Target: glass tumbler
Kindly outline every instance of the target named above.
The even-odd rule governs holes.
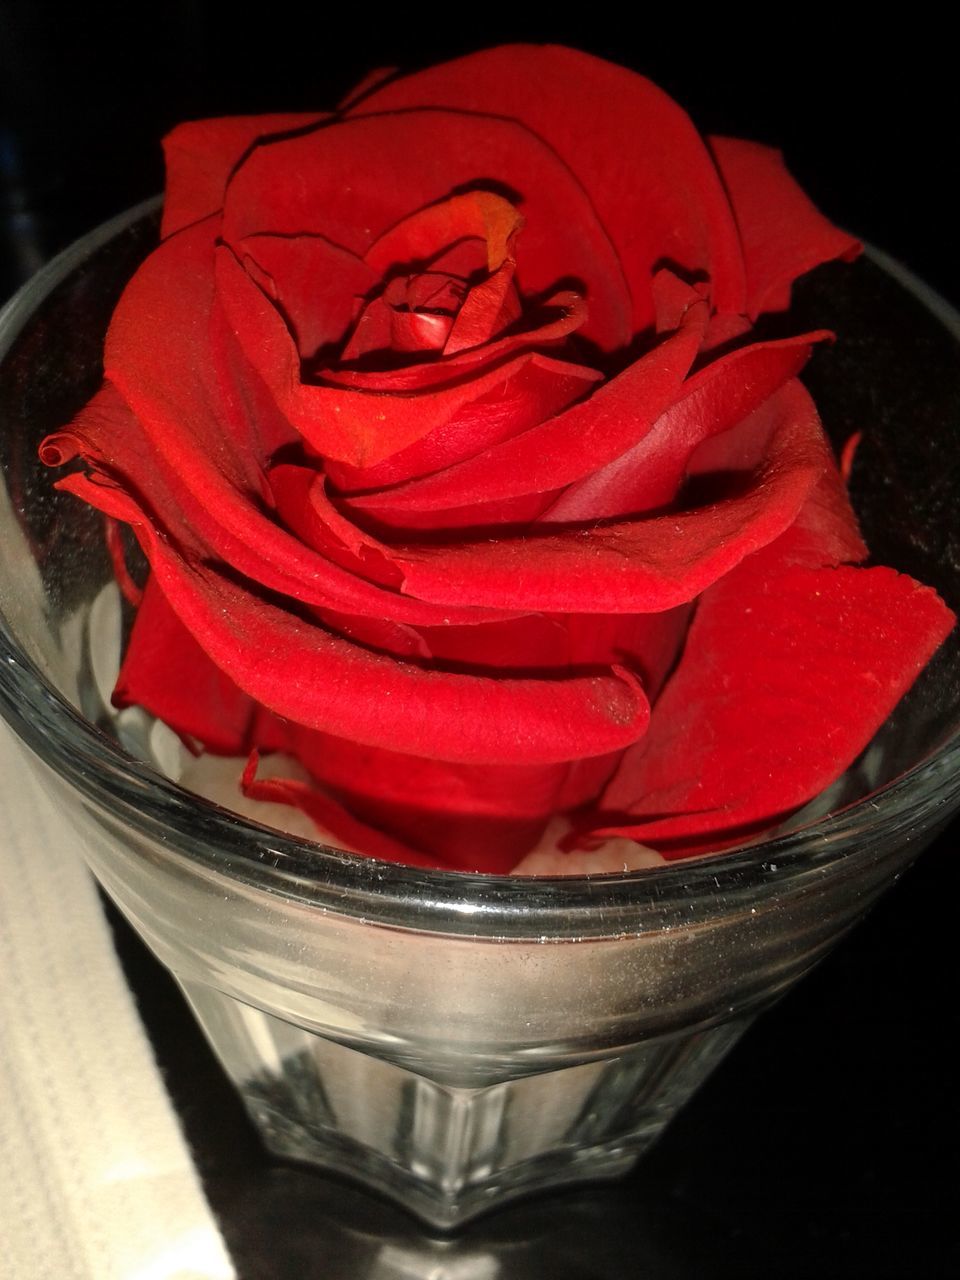
[[[363,858],[267,829],[188,793],[163,773],[162,735],[142,712],[121,724],[108,702],[126,627],[98,516],[57,491],[37,459],[37,443],[78,409],[98,385],[103,334],[118,293],[157,236],[156,206],[133,210],[76,244],[27,285],[0,316],[0,707],[57,804],[71,813],[79,846],[102,885],[155,954],[170,968],[271,1152],[348,1175],[394,1198],[432,1226],[447,1230],[522,1193],[624,1173],[651,1143],[748,1025],[825,954],[960,807],[960,660],[953,636],[855,765],[786,829],[731,852],[622,875],[529,879],[424,871]],[[955,609],[960,602],[957,496],[943,458],[957,451],[960,405],[957,319],[939,299],[879,254],[856,265],[818,272],[801,288],[791,324],[802,328],[805,307],[845,339],[816,360],[811,379],[827,424],[840,442],[855,426],[870,426],[854,475],[854,499],[877,558],[934,585]]]

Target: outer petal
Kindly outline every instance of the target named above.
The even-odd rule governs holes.
[[[506,872],[536,838],[554,809],[584,802],[609,775],[614,762],[603,758],[572,770],[570,765],[474,767],[427,760],[364,746],[292,724],[264,710],[213,663],[171,608],[153,577],[149,578],[113,697],[118,706],[140,705],[182,735],[201,742],[209,752],[242,757],[252,749],[290,753],[312,772],[316,781],[257,777],[254,759],[242,780],[245,794],[260,801],[285,803],[301,810],[339,843],[367,855],[414,865],[457,867],[496,873]],[[567,785],[572,772],[579,780],[579,787]]]
[[[139,421],[109,382],[69,427],[44,441],[41,457],[50,465],[59,465],[80,455],[104,483],[89,485],[84,493],[91,504],[110,514],[113,486],[125,489],[177,542],[195,546],[199,557],[222,561],[261,586],[306,604],[372,618],[389,616],[394,622],[412,624],[468,623],[492,618],[471,607],[461,611],[419,602],[394,590],[401,576],[379,557],[366,566],[343,554],[335,539],[315,550],[280,526],[248,487],[234,482],[219,470],[228,442],[214,417],[207,414],[202,396],[192,403],[187,377],[169,384],[170,400],[144,401],[145,419]],[[383,567],[380,580],[372,580],[371,567]]]
[[[686,114],[650,81],[605,61],[568,49],[550,46],[502,46],[392,81],[363,98],[352,110],[353,115],[426,107],[495,114],[520,121],[551,146],[583,185],[616,250],[632,293],[634,331],[641,331],[654,321],[649,284],[656,266],[668,260],[688,272],[708,272],[716,308],[736,312],[744,310],[743,266],[737,229],[711,157]]]
[[[816,795],[847,767],[875,733],[951,629],[955,618],[933,591],[889,569],[784,567],[772,578],[747,561],[704,597],[689,635],[685,656],[659,701],[644,742],[626,754],[601,803],[610,817],[597,816],[591,838],[620,833],[654,845],[669,857],[682,856],[767,826]]]
[[[556,811],[582,804],[602,787],[615,765],[616,757],[600,757],[571,764],[478,766],[419,758],[291,727],[286,749],[308,768],[324,791],[372,827],[450,867],[504,873],[537,841],[549,817]]]
[[[111,516],[128,522],[144,548],[157,582],[188,631],[214,661],[242,689],[274,713],[308,727],[408,754],[476,764],[547,764],[614,752],[643,735],[649,715],[648,703],[636,680],[624,669],[553,679],[495,679],[427,670],[363,649],[244,589],[185,549],[188,559],[174,551],[164,530],[156,527],[127,495],[74,473],[60,482],[60,487],[90,501]]]
[[[241,756],[249,750],[254,723],[257,718],[257,704],[214,664],[174,613],[152,575],[148,580],[124,656],[112,699],[118,707],[141,706],[183,736],[196,739],[213,753]]]
[[[167,171],[164,207],[161,233],[164,237],[213,213],[221,207],[226,186],[232,171],[247,152],[261,139],[318,123],[327,117],[318,114],[295,113],[287,114],[227,117],[184,123],[175,128],[164,140]]]
[[[741,237],[746,267],[747,313],[754,319],[762,312],[787,309],[790,301],[790,286],[795,279],[820,264],[839,258],[851,261],[862,248],[855,239],[832,225],[821,215],[787,171],[780,151],[756,143],[717,136],[709,141],[734,208]]]
[[[342,848],[382,860],[409,865],[436,868],[439,860],[428,856],[360,819],[324,790],[299,780],[276,777],[258,779],[256,775],[257,754],[253,753],[242,776],[242,791],[248,798],[263,803],[288,805],[304,812],[318,827],[317,839],[325,842],[329,834]]]

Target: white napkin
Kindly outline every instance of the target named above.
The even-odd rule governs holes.
[[[54,808],[28,769],[5,724],[0,721],[0,1279],[9,1280],[230,1280],[236,1275],[208,1207],[120,967],[91,876],[80,859],[68,819]]]

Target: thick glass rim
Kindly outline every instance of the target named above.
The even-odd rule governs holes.
[[[17,644],[0,615],[0,712],[20,739],[81,796],[120,821],[161,842],[164,853],[185,869],[214,873],[257,890],[295,899],[302,904],[384,925],[490,938],[607,937],[690,922],[695,903],[698,919],[748,903],[758,890],[798,889],[844,859],[857,861],[872,857],[869,833],[888,820],[933,824],[937,810],[948,815],[960,800],[960,735],[956,735],[903,775],[844,808],[790,831],[749,841],[718,853],[628,872],[530,878],[414,868],[344,851],[277,831],[224,809],[188,791],[127,752],[88,721],[56,691]],[[139,220],[155,214],[160,202],[156,197],[122,213],[75,242],[27,282],[0,312],[0,359],[49,294],[93,253]],[[913,294],[960,342],[960,315],[931,288],[882,252],[870,249],[871,258]]]

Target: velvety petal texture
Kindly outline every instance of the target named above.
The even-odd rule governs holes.
[[[603,841],[642,842],[630,866],[720,848],[776,821],[830,784],[866,744],[954,623],[935,593],[887,569],[858,567],[867,555],[815,408],[797,378],[825,331],[760,342],[750,330],[760,312],[785,309],[796,276],[858,248],[814,209],[771,149],[731,139],[703,140],[682,110],[645,78],[570,49],[510,45],[405,77],[375,73],[333,114],[240,117],[183,124],[166,139],[168,182],[160,243],[123,292],[106,340],[103,388],[41,451],[64,489],[103,512],[116,573],[136,615],[114,696],[118,706],[140,705],[172,727],[191,750],[237,757],[237,786],[251,799],[290,806],[311,817],[321,838],[376,858],[470,872],[559,865],[544,843],[562,829],[582,872],[609,868]],[[145,583],[130,580],[121,540],[133,535],[150,565]],[[296,777],[261,768],[270,753],[299,763]]]

